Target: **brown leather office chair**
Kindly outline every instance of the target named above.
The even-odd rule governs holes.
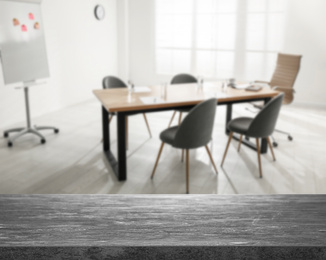
[[[293,102],[294,96],[295,91],[293,87],[300,69],[301,60],[302,56],[300,55],[295,55],[279,53],[277,58],[277,62],[276,67],[274,73],[270,82],[262,81],[254,81],[257,83],[265,83],[269,84],[271,88],[283,92],[284,94],[283,104],[289,104]],[[290,133],[276,129],[274,131],[287,135],[289,140],[292,142],[293,138]],[[273,146],[276,147],[277,143],[272,136],[273,140]],[[256,107],[261,109],[263,107],[260,105],[253,105]]]

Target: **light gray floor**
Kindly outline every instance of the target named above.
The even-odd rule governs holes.
[[[32,119],[36,125],[52,125],[61,129],[58,136],[51,131],[43,131],[47,141],[46,145],[41,145],[38,138],[32,135],[27,135],[17,140],[12,148],[8,148],[6,139],[0,138],[0,193],[28,194],[33,193],[93,194],[98,193],[147,194],[185,194],[185,164],[181,162],[181,152],[166,145],[163,151],[154,180],[149,179],[160,146],[159,133],[166,128],[173,112],[152,113],[147,115],[153,136],[150,140],[142,115],[131,116],[129,122],[128,181],[118,182],[110,167],[106,162],[102,153],[101,132],[101,109],[97,100],[93,99],[87,102],[52,113],[48,115]],[[213,140],[209,146],[219,171],[217,176],[210,164],[205,148],[190,151],[190,193],[221,194],[288,194],[297,193],[304,194],[326,193],[326,110],[302,108],[294,106],[283,107],[278,123],[278,127],[290,131],[295,139],[290,143],[284,135],[274,134],[280,146],[274,150],[277,162],[273,162],[270,153],[262,156],[263,179],[259,178],[257,154],[243,145],[241,152],[237,153],[237,141],[232,141],[223,169],[219,167],[227,140],[224,133],[225,117],[225,107],[220,105],[217,109]],[[245,105],[236,105],[233,116],[254,115],[245,109]],[[112,120],[111,127],[112,138],[111,144],[116,152],[116,119]],[[25,122],[10,127],[23,126]],[[4,129],[0,129],[2,134]]]

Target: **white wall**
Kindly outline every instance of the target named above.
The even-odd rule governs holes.
[[[326,0],[288,0],[288,10],[286,22],[286,31],[284,45],[282,52],[303,55],[302,66],[295,87],[297,91],[294,102],[298,104],[305,104],[313,106],[321,106],[326,107],[326,38],[326,32],[325,28],[326,22],[326,16],[324,13],[326,9]],[[129,14],[129,57],[128,76],[137,84],[158,84],[164,81],[168,81],[170,78],[155,75],[154,50],[154,19],[153,14],[155,0],[129,0],[128,10]]]
[[[289,0],[287,27],[284,48],[284,52],[302,54],[303,56],[301,69],[295,86],[297,93],[295,99],[297,103],[326,107],[326,29],[325,31],[326,19],[325,13],[326,7],[326,0]]]
[[[30,90],[30,102],[32,118],[93,98],[92,89],[101,88],[101,83],[102,79],[105,75],[117,73],[117,31],[116,0],[100,0],[96,1],[82,0],[43,0],[41,7],[44,25],[50,71],[50,77],[45,85],[32,87]],[[0,72],[0,128],[4,128],[9,127],[13,124],[25,121],[25,108],[23,90],[16,90],[11,86],[4,86],[2,72]],[[96,20],[94,16],[94,8],[96,4],[101,4],[104,6],[106,13],[105,19],[101,21]]]
[[[118,63],[118,76],[125,80],[130,78],[129,77],[129,6],[129,1],[127,0],[121,0],[117,1],[117,25],[119,29],[117,32],[118,54],[119,52]]]

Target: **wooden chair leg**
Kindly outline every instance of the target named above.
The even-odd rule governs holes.
[[[224,154],[221,164],[222,167],[224,162],[224,161],[226,157],[229,146],[233,136],[233,132],[230,132],[228,141]]]
[[[184,160],[184,149],[182,149],[182,151],[181,162],[185,161]]]
[[[126,149],[127,151],[129,147],[128,132],[128,116],[126,116],[125,119],[125,124],[126,138]]]
[[[260,178],[262,178],[262,173],[261,160],[260,151],[259,138],[256,138],[257,152],[258,160],[259,168]]]
[[[182,120],[182,112],[180,112],[179,117],[179,121],[178,125],[180,125]]]
[[[163,142],[162,142],[157,158],[152,172],[151,179],[153,179],[158,163],[163,149],[165,143]]]
[[[276,161],[275,154],[274,156],[273,146],[271,142],[269,137],[267,137],[267,139],[269,146],[270,149],[272,154],[273,160]]]
[[[186,149],[186,193],[189,194],[189,151],[190,150]]]
[[[215,170],[216,174],[218,174],[218,171],[215,164],[209,149],[207,145],[205,147],[210,159],[213,166]]]
[[[240,148],[242,143],[243,135],[240,135],[240,138],[238,148],[238,152],[240,152]]]
[[[174,111],[174,112],[171,119],[169,124],[168,127],[170,127],[176,114],[176,111]]]
[[[144,112],[143,114],[144,118],[148,131],[151,138],[152,138],[151,130],[150,129],[147,118]]]

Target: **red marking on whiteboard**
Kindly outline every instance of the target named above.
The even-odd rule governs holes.
[[[29,18],[30,20],[34,20],[34,16],[33,13],[29,13]]]
[[[27,32],[27,26],[26,25],[22,25],[21,28],[22,32]]]
[[[20,25],[20,23],[18,19],[16,18],[14,18],[13,21],[13,25],[16,26]]]
[[[34,29],[39,30],[40,29],[40,25],[37,21],[34,25]]]

